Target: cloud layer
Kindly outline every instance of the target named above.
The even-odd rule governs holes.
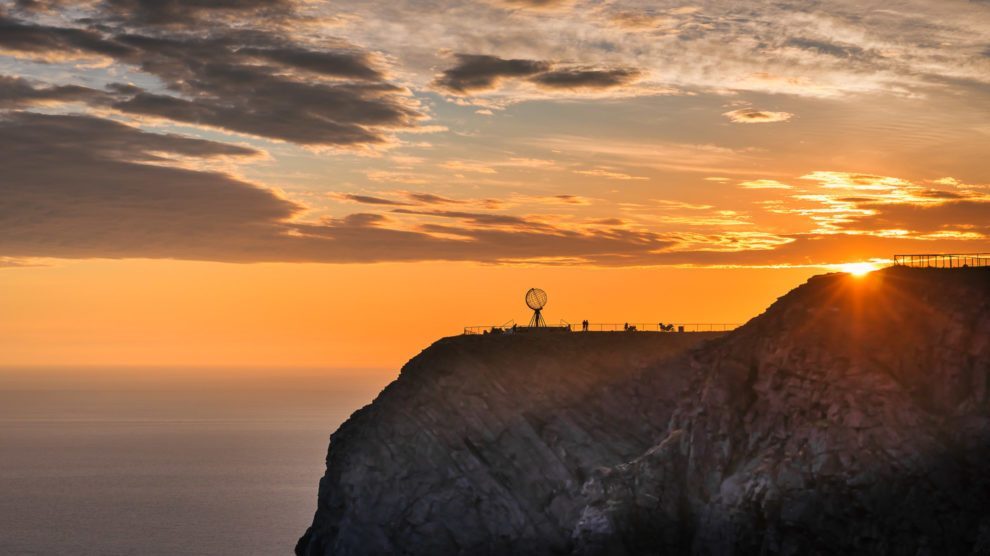
[[[990,176],[975,162],[990,130],[989,14],[979,2],[913,0],[898,6],[865,6],[859,2],[670,2],[542,0],[335,2],[280,0],[13,0],[0,4],[0,225],[0,266],[30,263],[30,257],[144,257],[239,261],[307,261],[340,262],[458,260],[503,263],[626,265],[671,264],[753,265],[830,263],[913,250],[987,250]]]

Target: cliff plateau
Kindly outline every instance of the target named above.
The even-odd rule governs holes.
[[[411,360],[372,404],[358,411],[332,435],[314,522],[296,546],[297,555],[434,554],[990,554],[990,268],[918,269],[895,267],[858,278],[843,274],[819,275],[778,300],[764,313],[730,334],[652,333],[565,333],[465,336],[442,339]]]

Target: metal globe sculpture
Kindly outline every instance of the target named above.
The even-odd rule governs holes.
[[[529,323],[529,327],[537,328],[542,327],[546,327],[546,323],[543,318],[541,312],[548,300],[546,292],[538,288],[532,288],[526,292],[525,300],[527,305],[534,313]]]
[[[526,303],[529,308],[533,310],[540,310],[547,304],[548,296],[544,290],[536,288],[532,288],[527,291],[525,298]]]

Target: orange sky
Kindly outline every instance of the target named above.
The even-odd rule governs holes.
[[[462,326],[529,320],[522,297],[529,286],[543,287],[551,296],[544,316],[553,324],[563,317],[577,323],[585,317],[594,322],[741,322],[763,310],[773,300],[817,271],[810,269],[599,269],[487,266],[464,263],[430,263],[359,265],[282,264],[235,265],[231,264],[133,260],[69,262],[41,269],[10,269],[0,274],[0,366],[39,365],[144,365],[289,367],[381,367],[394,369],[437,338],[459,333]]]

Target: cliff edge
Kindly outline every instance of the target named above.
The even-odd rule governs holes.
[[[419,554],[522,554],[773,553],[990,554],[990,404],[987,390],[990,371],[990,268],[941,270],[889,268],[858,279],[844,274],[818,276],[781,298],[764,313],[730,334],[576,333],[467,336],[442,339],[406,364],[397,380],[332,435],[314,521],[295,548],[298,555]]]

